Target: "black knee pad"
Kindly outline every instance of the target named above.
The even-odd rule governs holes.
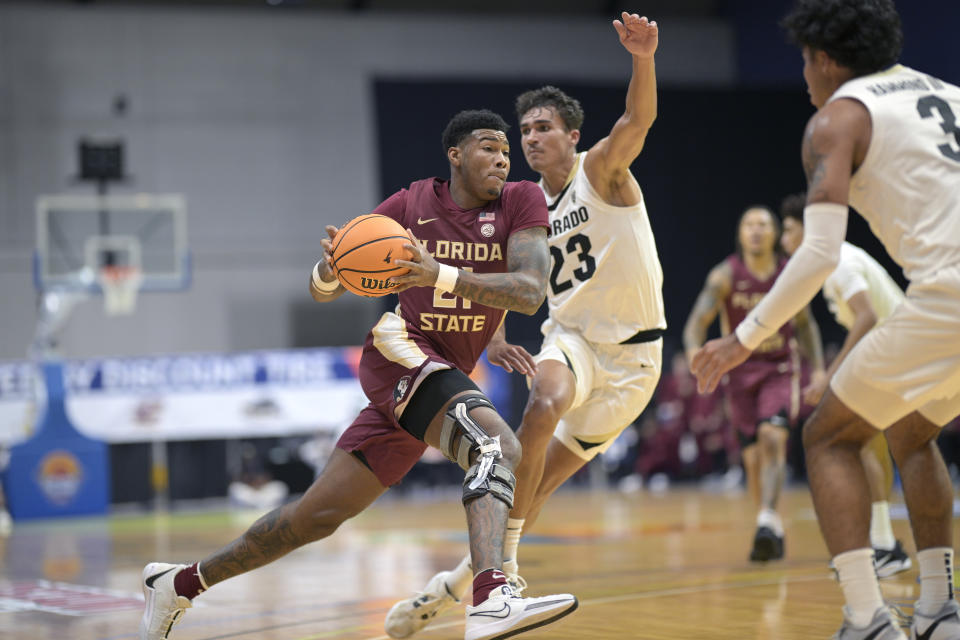
[[[513,507],[515,485],[516,483],[515,477],[511,470],[505,466],[494,463],[490,468],[485,478],[478,480],[481,464],[478,463],[472,466],[468,471],[463,484],[463,504],[489,493],[506,504],[509,509]]]
[[[444,407],[452,397],[464,391],[479,393],[479,389],[473,381],[465,374],[457,369],[441,369],[430,374],[422,381],[412,397],[398,420],[401,427],[416,438],[422,441],[430,422]]]

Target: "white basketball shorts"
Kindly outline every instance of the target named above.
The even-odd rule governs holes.
[[[960,414],[960,264],[939,271],[931,280],[909,285],[904,300],[885,322],[876,327],[860,340],[842,364],[831,382],[831,389],[843,403],[878,429],[884,429],[916,410],[935,424],[942,426]]]
[[[567,364],[572,368],[576,381],[575,397],[571,407],[559,422],[554,434],[571,452],[587,461],[609,448],[619,434],[637,418],[652,398],[661,373],[662,339],[647,343],[633,344],[600,344],[589,342],[578,333],[548,320],[544,326],[545,336],[541,350],[535,358],[538,363],[550,359]]]

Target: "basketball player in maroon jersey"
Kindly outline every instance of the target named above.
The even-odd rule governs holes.
[[[380,204],[373,212],[393,218],[420,237],[409,245],[411,261],[393,260],[411,271],[395,279],[400,300],[396,312],[385,313],[367,336],[359,368],[359,379],[370,403],[342,435],[323,472],[302,497],[263,516],[239,538],[191,566],[151,563],[142,571],[146,607],[140,628],[139,640],[165,639],[197,595],[215,584],[271,562],[301,546],[331,535],[343,522],[363,511],[410,470],[429,443],[466,470],[463,492],[473,565],[478,569],[473,582],[473,606],[467,606],[465,640],[494,640],[547,624],[575,610],[578,601],[570,594],[532,598],[516,596],[501,571],[503,540],[515,483],[513,471],[520,458],[520,446],[511,430],[468,376],[508,309],[532,315],[544,300],[548,265],[546,205],[539,187],[529,182],[506,183],[510,164],[505,120],[486,110],[459,112],[447,126],[442,138],[451,173],[449,180],[431,178],[412,183]],[[329,264],[332,244],[323,239],[323,257],[314,268],[309,290],[319,303],[333,300],[344,292]],[[331,240],[338,230],[328,225]]]
[[[519,490],[507,524],[503,569],[513,587],[522,590],[526,584],[519,572],[518,549],[522,533],[534,524],[544,503],[568,478],[613,444],[619,434],[631,424],[651,399],[660,374],[662,335],[667,322],[663,312],[661,268],[640,187],[629,167],[641,152],[648,132],[657,115],[657,96],[654,57],[659,41],[657,22],[624,11],[612,24],[621,45],[630,54],[631,72],[623,113],[606,136],[586,151],[577,151],[584,114],[579,102],[551,85],[520,93],[515,102],[523,152],[529,166],[541,176],[540,186],[551,216],[550,251],[554,260],[547,300],[550,315],[542,328],[544,339],[537,357],[507,340],[502,324],[487,350],[488,360],[510,372],[515,371],[530,377],[530,393],[517,434],[525,455],[516,470]],[[439,571],[417,594],[395,603],[386,616],[385,629],[390,638],[408,638],[465,595],[474,569],[466,556],[453,571]]]
[[[771,337],[745,362],[730,372],[725,388],[731,424],[741,444],[742,459],[749,490],[758,505],[757,527],[750,556],[750,560],[764,562],[783,558],[783,524],[775,509],[785,476],[786,452],[790,426],[795,423],[800,411],[800,366],[797,342],[813,364],[815,376],[823,375],[823,355],[818,326],[806,306],[803,311]],[[719,312],[721,319],[721,332],[725,335],[742,320],[772,286],[786,262],[777,252],[779,229],[778,219],[767,207],[755,206],[744,211],[738,224],[737,251],[711,270],[688,318],[684,331],[684,346],[689,359],[705,341],[708,329]]]

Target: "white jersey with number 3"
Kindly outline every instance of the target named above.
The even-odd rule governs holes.
[[[856,78],[843,84],[829,99],[852,98],[862,103],[870,112],[872,133],[866,158],[851,179],[850,203],[869,223],[871,228],[911,281],[922,282],[943,268],[960,263],[960,88],[904,66],[896,65],[885,71]]]
[[[644,202],[628,207],[618,207],[605,203],[590,184],[583,167],[587,151],[577,155],[573,179],[557,197],[546,195],[550,217],[549,240],[551,264],[547,293],[549,320],[578,331],[589,341],[603,344],[618,343],[643,330],[664,329],[666,325],[662,295],[662,271]]]

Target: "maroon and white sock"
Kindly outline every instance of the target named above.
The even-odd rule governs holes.
[[[199,568],[199,561],[177,573],[174,577],[174,587],[177,594],[191,600],[208,589]]]
[[[480,572],[475,577],[473,581],[473,606],[477,606],[486,600],[491,592],[498,587],[503,586],[507,584],[506,577],[500,569],[491,568]]]

